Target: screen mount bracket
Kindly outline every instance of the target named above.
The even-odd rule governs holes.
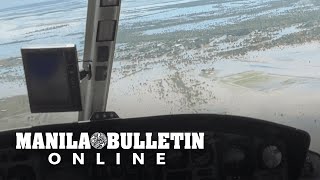
[[[92,76],[91,64],[88,64],[87,69],[88,70],[84,69],[79,72],[80,74],[80,80],[82,80],[87,77],[88,77],[88,80],[90,80]]]

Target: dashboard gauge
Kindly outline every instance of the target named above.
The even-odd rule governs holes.
[[[235,145],[233,146],[232,146],[226,150],[223,156],[223,167],[226,175],[238,176],[242,176],[250,174],[252,170],[252,163],[249,152],[248,148],[245,147],[241,145]]]
[[[281,165],[282,159],[282,154],[278,147],[276,146],[268,146],[263,150],[262,155],[262,159],[265,166],[270,169],[276,168]]]

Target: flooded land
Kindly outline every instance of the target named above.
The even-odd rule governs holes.
[[[313,140],[319,142],[320,118],[320,45],[320,1],[316,0],[174,0],[123,0],[121,18],[117,41],[117,46],[107,110],[115,111],[122,117],[129,117],[189,113],[209,113],[228,114],[252,117],[289,125],[305,130],[314,135]],[[33,44],[58,43],[77,43],[80,59],[82,58],[86,12],[86,0],[49,1],[43,0],[38,2],[30,0],[30,5],[11,6],[0,10],[0,91],[0,129],[52,123],[60,123],[77,120],[75,113],[65,114],[52,114],[30,115],[21,58],[19,51],[21,47]],[[320,150],[320,145],[313,144],[312,149]]]

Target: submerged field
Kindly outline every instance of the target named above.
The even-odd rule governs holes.
[[[123,0],[122,11],[115,59],[108,105],[108,110],[116,111],[121,117],[146,116],[174,113],[220,113],[254,117],[291,125],[315,133],[319,131],[320,121],[320,97],[318,93],[320,89],[320,1],[314,0],[252,0],[248,1],[234,0],[153,0]],[[0,10],[0,68],[0,125],[0,129],[13,128],[22,126],[77,121],[76,113],[52,115],[53,114],[30,115],[23,72],[19,51],[20,47],[32,44],[57,43],[76,43],[79,51],[79,58],[82,59],[86,11],[86,0],[49,1],[43,1],[11,7]],[[313,145],[315,149],[320,149],[319,145]]]

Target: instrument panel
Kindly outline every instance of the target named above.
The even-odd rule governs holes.
[[[168,150],[114,150],[98,151],[94,150],[56,151],[64,158],[59,165],[55,166],[48,163],[48,157],[52,150],[33,151],[15,150],[15,134],[16,130],[0,133],[0,180],[12,180],[16,179],[27,180],[75,179],[80,180],[90,179],[135,180],[260,180],[272,179],[277,180],[298,179],[304,165],[310,141],[309,135],[302,131],[288,127],[258,120],[232,116],[210,115],[177,115],[171,116],[150,117],[131,119],[121,119],[45,126],[19,130],[19,132],[72,132],[76,133],[85,132],[92,134],[96,132],[148,132],[205,132],[204,149],[194,150],[176,150],[172,148]],[[78,154],[85,153],[85,165],[73,165],[73,152]],[[133,154],[139,155],[144,154],[144,164],[133,164]],[[157,153],[165,153],[165,165],[156,165],[157,159]],[[105,163],[104,165],[97,165],[97,152]],[[117,153],[121,154],[120,163],[117,166]]]
[[[144,151],[125,151],[121,152],[121,165],[115,165],[115,152],[105,152],[102,159],[108,160],[109,165],[105,166],[98,166],[94,164],[95,152],[87,152],[85,156],[91,156],[91,162],[83,166],[73,166],[70,158],[67,160],[58,168],[48,164],[45,154],[32,152],[28,153],[11,149],[5,149],[0,151],[0,167],[3,179],[12,180],[16,179],[31,180],[42,179],[46,180],[55,179],[60,179],[60,180],[73,178],[88,179],[89,177],[113,179],[152,180],[191,180],[195,179],[204,180],[208,180],[221,179],[228,180],[273,179],[287,179],[288,168],[286,158],[286,146],[280,141],[275,141],[267,140],[256,137],[243,136],[231,134],[209,132],[205,132],[205,150],[169,150],[165,152],[166,166],[155,166],[155,158],[157,151],[149,151],[145,153],[145,165],[132,165],[132,153],[140,154]]]

